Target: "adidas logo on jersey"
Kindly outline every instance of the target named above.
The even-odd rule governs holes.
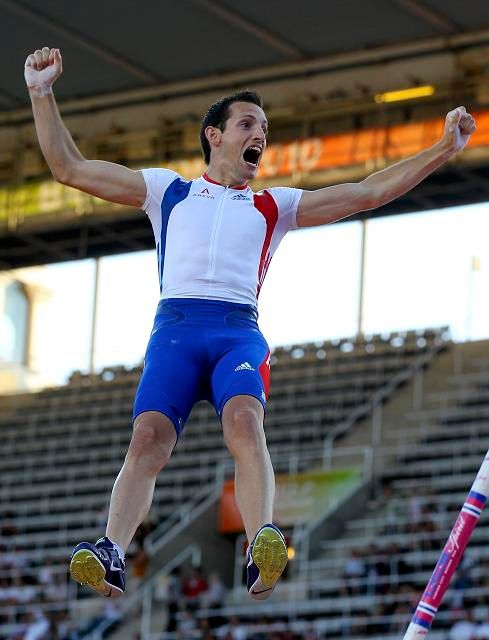
[[[235,368],[234,371],[246,370],[255,371],[255,370],[248,362],[244,362]]]
[[[232,200],[243,200],[250,201],[250,199],[249,197],[242,194],[237,194],[230,199]]]

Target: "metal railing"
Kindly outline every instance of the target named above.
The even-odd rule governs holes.
[[[185,502],[178,510],[174,512],[159,525],[154,531],[149,534],[145,540],[145,548],[150,555],[154,555],[193,521],[197,518],[204,512],[218,499],[225,476],[226,469],[229,465],[229,461],[222,461],[216,468],[215,478],[213,482],[203,486],[197,492],[191,500]]]
[[[152,608],[153,602],[153,594],[155,586],[164,576],[168,576],[175,568],[179,567],[189,560],[193,566],[198,566],[201,561],[201,549],[196,545],[192,544],[185,548],[166,564],[144,584],[140,586],[138,590],[124,600],[120,609],[121,617],[128,617],[136,611],[141,610],[141,638],[150,638]],[[99,622],[99,625],[88,634],[83,636],[84,640],[100,640],[104,637],[104,633],[108,630],[113,623],[112,619]]]
[[[380,446],[382,434],[382,406],[385,400],[399,387],[411,379],[414,381],[413,394],[413,409],[419,409],[422,403],[423,391],[423,370],[446,345],[446,343],[431,346],[430,351],[418,357],[413,364],[401,370],[389,381],[377,391],[373,395],[367,402],[355,408],[347,418],[328,433],[324,441],[323,453],[325,460],[331,456],[335,443],[338,438],[346,435],[358,421],[372,413],[372,446]]]

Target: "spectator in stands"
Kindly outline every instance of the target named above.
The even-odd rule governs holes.
[[[398,588],[394,587],[389,590],[388,597],[382,600],[381,607],[381,613],[382,619],[380,623],[384,632],[387,633],[392,631],[392,627],[393,617],[395,614],[399,603],[395,601],[392,597],[399,594]],[[407,618],[410,616],[406,616],[406,620]]]
[[[476,628],[475,632],[475,636],[476,640],[489,640],[489,612],[487,612],[485,618]]]
[[[387,549],[387,556],[389,564],[389,574],[390,578],[389,582],[391,586],[398,586],[403,576],[404,576],[412,571],[412,566],[411,568],[402,555],[401,550],[398,544],[392,543]]]
[[[286,630],[278,631],[272,634],[271,638],[275,640],[302,640],[302,636],[296,633],[290,629],[284,629]]]
[[[15,602],[10,585],[10,581],[8,578],[0,579],[0,624],[7,624],[13,621],[13,616],[15,610],[13,606],[9,609],[9,605],[15,605]]]
[[[119,625],[122,619],[122,616],[118,605],[113,601],[109,601],[104,605],[103,616],[104,620],[111,624],[107,628],[107,632],[115,630]]]
[[[375,571],[375,580],[376,584],[375,591],[379,594],[386,594],[389,590],[389,579],[391,570],[390,561],[387,552],[384,548],[377,548],[374,573]]]
[[[47,558],[44,565],[40,569],[38,578],[40,585],[44,588],[55,583],[55,573],[53,569],[53,558]]]
[[[36,613],[29,614],[29,618],[30,620],[23,636],[24,640],[44,640],[50,628],[50,621],[41,610]]]
[[[134,538],[134,541],[138,548],[143,548],[145,544],[145,541],[148,535],[155,529],[155,525],[151,518],[147,517],[139,526],[136,531]]]
[[[405,517],[405,512],[403,504],[400,500],[395,497],[392,487],[388,484],[383,487],[384,514],[385,520],[385,525],[384,530],[386,534],[395,534],[399,532],[400,524]]]
[[[440,542],[437,538],[435,533],[438,531],[438,527],[433,517],[433,512],[431,507],[429,504],[425,504],[422,508],[421,513],[421,520],[418,524],[417,530],[421,535],[421,548],[428,551],[438,549]]]
[[[27,604],[35,601],[38,596],[38,589],[36,586],[29,584],[25,577],[19,575],[15,575],[12,581],[12,584],[10,588],[10,592],[15,602],[21,604]]]
[[[348,635],[355,636],[360,636],[368,634],[368,625],[367,627],[368,620],[371,615],[371,612],[366,610],[361,609],[357,609],[356,615],[349,619],[349,621],[345,623],[345,628],[342,633],[343,637],[348,637]]]
[[[422,517],[422,497],[418,491],[409,496],[408,501],[408,515],[409,527],[412,532],[416,532],[417,528],[421,521]]]
[[[105,505],[97,512],[95,520],[97,525],[101,527],[104,526],[107,521],[108,516],[109,512],[109,509],[107,505]]]
[[[60,623],[61,619],[59,615],[52,611],[48,617],[49,627],[47,632],[43,638],[43,640],[64,640],[61,634]]]
[[[314,625],[311,625],[311,628],[305,630],[303,638],[305,639],[303,640],[320,640],[320,635],[318,631],[314,628]]]
[[[384,603],[380,601],[374,601],[367,623],[368,635],[375,634],[375,637],[382,637],[385,633],[389,631],[389,619],[386,617],[387,615],[386,607]]]
[[[202,593],[201,600],[201,605],[203,608],[216,609],[221,609],[225,593],[225,587],[218,573],[216,572],[211,572],[209,576],[209,581],[207,590]]]
[[[18,529],[15,523],[15,516],[14,512],[10,511],[5,511],[1,519],[0,530],[0,537],[6,539],[14,536],[18,533]]]
[[[5,552],[3,556],[4,567],[11,569],[16,573],[23,573],[25,569],[29,568],[29,559],[27,554],[25,550],[21,549],[20,545],[15,545],[13,549],[10,549]]]
[[[215,636],[212,628],[208,619],[206,618],[201,618],[198,623],[198,627],[199,639],[206,640],[216,640],[216,636]]]
[[[149,555],[144,547],[140,547],[136,552],[135,556],[132,561],[132,570],[133,582],[132,589],[135,591],[142,583],[147,573],[149,567],[150,559]]]
[[[110,201],[145,209],[154,226],[159,262],[161,300],[145,358],[145,366],[135,401],[133,434],[126,459],[113,488],[106,535],[94,545],[82,542],[73,552],[71,570],[74,579],[108,597],[118,597],[125,591],[124,557],[136,530],[150,510],[157,475],[166,464],[194,404],[201,399],[211,399],[221,419],[226,444],[235,461],[236,496],[250,546],[248,554],[248,590],[252,598],[262,600],[270,596],[287,563],[287,548],[281,531],[272,524],[275,478],[263,430],[264,412],[269,389],[269,348],[257,325],[257,297],[274,252],[283,236],[292,228],[318,226],[334,222],[364,210],[379,207],[406,193],[466,146],[476,126],[473,118],[462,106],[448,113],[441,139],[430,148],[357,182],[308,191],[279,187],[254,194],[247,182],[255,177],[266,146],[268,123],[259,94],[247,91],[223,98],[211,106],[203,120],[200,136],[207,172],[192,182],[167,169],[132,170],[114,163],[85,159],[62,122],[51,87],[63,71],[60,50],[46,47],[29,55],[23,70],[31,98],[38,140],[48,165],[57,181]],[[244,201],[249,201],[250,216],[240,215]],[[196,224],[178,223],[182,214]],[[230,215],[219,217],[223,205]]]
[[[218,629],[216,634],[219,639],[226,640],[246,640],[248,633],[247,635],[246,627],[242,624],[237,616],[232,616],[227,623]]]
[[[10,567],[7,561],[7,552],[8,550],[6,544],[3,543],[1,539],[0,540],[0,570],[3,569]]]
[[[379,563],[381,560],[381,553],[378,547],[372,543],[369,546],[365,554],[366,570],[366,578],[365,582],[367,595],[374,595],[379,590]]]
[[[349,595],[355,595],[360,593],[364,586],[362,579],[366,577],[366,566],[360,551],[356,549],[353,549],[346,561],[343,572],[344,584],[345,592]]]
[[[187,608],[194,611],[199,607],[202,594],[208,590],[208,584],[203,575],[201,567],[196,567],[191,570],[190,574],[184,577],[182,585],[182,594],[184,597]]]
[[[472,576],[474,562],[467,551],[462,558],[458,567],[453,581],[451,593],[451,606],[455,609],[462,609],[464,606],[465,592],[476,584]]]
[[[67,577],[65,573],[61,573],[57,572],[54,576],[53,582],[45,586],[43,591],[45,595],[46,599],[54,602],[58,601],[62,601],[66,599],[68,595]]]
[[[177,615],[179,608],[182,595],[182,582],[179,568],[175,568],[168,577],[168,614],[167,631],[171,632],[176,630],[177,622]]]
[[[74,620],[72,620],[68,612],[60,611],[57,617],[57,621],[58,633],[60,640],[79,640],[79,632],[76,624]]]
[[[398,602],[391,610],[391,620],[389,628],[389,632],[397,634],[405,631],[406,627],[406,621],[410,619],[413,613],[413,608],[408,603],[404,602]]]
[[[81,635],[83,636],[87,635],[103,622],[107,622],[106,632],[115,630],[120,624],[122,617],[121,613],[116,603],[109,600],[103,604],[104,606],[100,614],[91,619],[87,626],[82,631]]]
[[[468,608],[460,611],[457,615],[457,620],[451,627],[448,634],[448,640],[475,640],[476,636],[477,626],[474,621],[473,614],[470,608]]]
[[[198,626],[193,614],[191,610],[186,608],[182,611],[178,621],[177,626],[178,637],[184,640],[192,639],[196,637],[196,633]]]

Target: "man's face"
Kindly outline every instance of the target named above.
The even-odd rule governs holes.
[[[252,103],[242,102],[236,102],[230,105],[229,117],[226,122],[224,131],[219,133],[218,144],[213,147],[213,154],[216,159],[230,170],[237,179],[249,180],[255,178],[266,144],[266,137],[268,130],[268,123],[264,111],[258,106]]]

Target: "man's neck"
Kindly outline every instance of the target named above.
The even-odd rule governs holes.
[[[214,166],[210,164],[206,169],[205,174],[210,180],[223,186],[244,186],[247,184],[247,180],[243,178],[239,178],[228,171],[224,168],[219,168]]]

